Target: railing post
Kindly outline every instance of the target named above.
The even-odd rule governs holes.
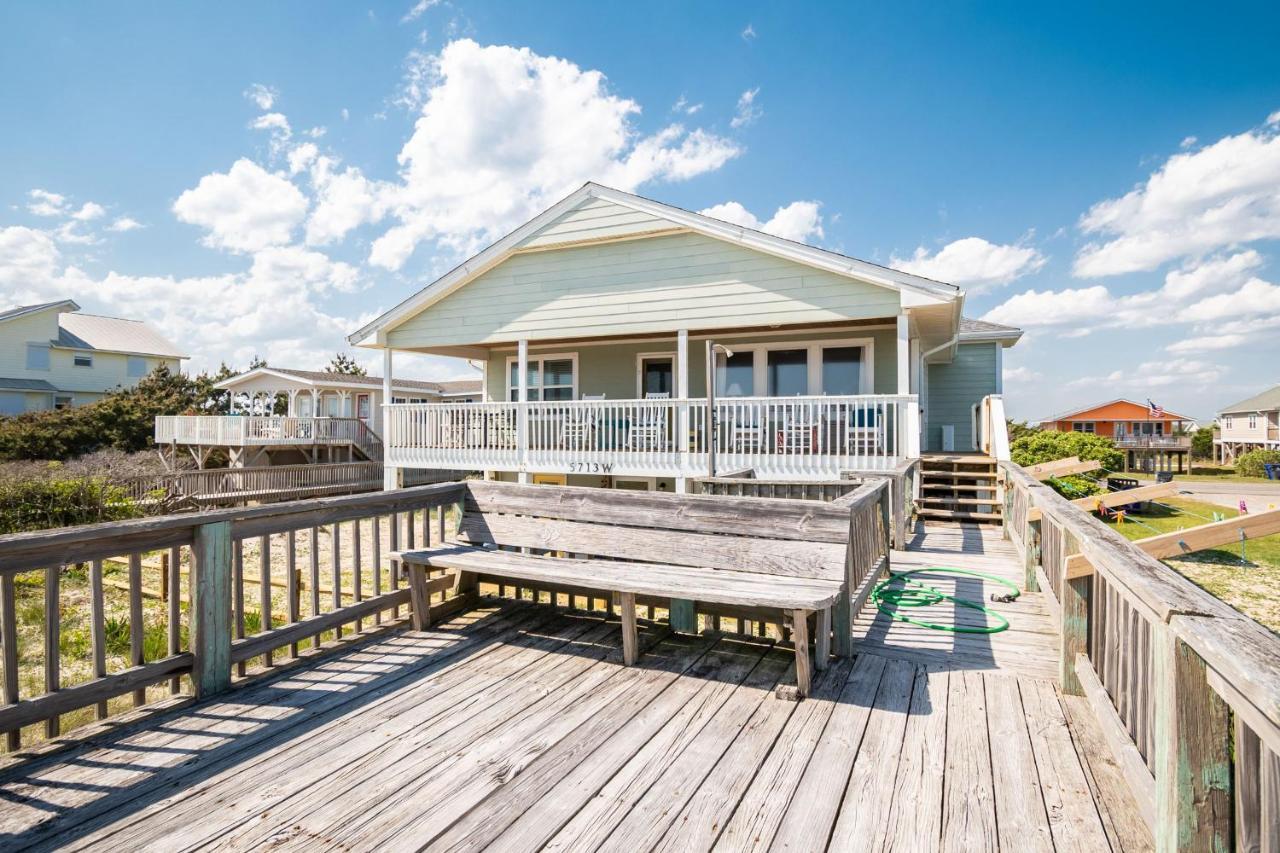
[[[1157,851],[1232,850],[1233,802],[1229,708],[1207,683],[1205,662],[1197,652],[1177,637],[1170,625],[1155,625],[1152,630],[1155,671],[1155,711],[1156,847]]]
[[[193,656],[192,680],[197,699],[229,689],[231,680],[231,582],[232,542],[230,522],[216,522],[196,527],[192,546],[194,606],[191,615],[190,643]]]
[[[1025,527],[1023,537],[1025,577],[1025,589],[1029,592],[1039,592],[1039,585],[1036,569],[1040,562],[1039,557],[1039,545],[1041,538],[1041,521],[1027,520]]]
[[[1061,607],[1062,637],[1060,657],[1060,689],[1064,694],[1080,696],[1085,694],[1076,674],[1075,664],[1077,655],[1088,655],[1088,646],[1090,611],[1090,599],[1093,580],[1092,576],[1068,579],[1066,569],[1067,556],[1081,551],[1075,537],[1063,530],[1063,544],[1061,558],[1064,564],[1057,569],[1061,579],[1061,589],[1058,596]]]
[[[920,446],[918,396],[911,395],[902,404],[906,411],[903,450],[905,458],[917,458],[920,454]]]

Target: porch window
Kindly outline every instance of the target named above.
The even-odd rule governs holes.
[[[805,395],[808,391],[808,352],[804,349],[768,350],[767,357],[767,383],[769,396],[780,397]]]
[[[673,359],[668,356],[642,358],[641,364],[641,390],[643,398],[647,398],[651,395],[661,395],[674,396],[674,380]]]
[[[731,356],[726,358],[723,354],[718,353],[717,376],[717,394],[724,397],[733,397],[752,396],[754,392],[754,351],[737,351]]]
[[[573,359],[560,357],[530,358],[527,365],[528,371],[528,401],[566,401],[573,400],[575,396],[575,363]],[[509,400],[518,401],[519,388],[518,375],[518,362],[512,359],[509,363]]]
[[[826,395],[848,396],[862,394],[862,380],[863,346],[839,346],[822,348],[822,393]]]
[[[1096,426],[1094,422],[1073,422],[1072,427],[1073,431],[1092,434],[1096,432]]]

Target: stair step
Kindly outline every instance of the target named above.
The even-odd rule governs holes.
[[[995,485],[977,485],[945,483],[923,483],[922,488],[926,490],[943,490],[959,492],[995,492]]]
[[[921,473],[924,479],[936,478],[941,479],[987,479],[994,480],[997,474],[993,471],[982,472],[984,471],[963,472],[947,471],[930,471],[926,470]]]
[[[935,496],[923,496],[918,499],[917,503],[928,503],[933,504],[938,503],[972,505],[979,505],[994,506],[998,505],[998,501],[993,498],[970,498]]]
[[[947,510],[931,508],[921,508],[916,512],[919,517],[924,518],[961,520],[1001,521],[1001,515],[994,513],[987,513],[959,510]]]

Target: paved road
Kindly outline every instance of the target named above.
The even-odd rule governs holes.
[[[1265,509],[1269,503],[1280,507],[1280,482],[1272,483],[1222,483],[1203,481],[1179,481],[1175,475],[1174,481],[1180,491],[1193,496],[1197,499],[1222,506],[1237,508],[1240,501],[1244,500],[1251,509]],[[1155,480],[1143,480],[1142,484],[1152,484]]]

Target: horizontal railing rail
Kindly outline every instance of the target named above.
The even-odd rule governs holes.
[[[511,402],[456,404],[394,404],[386,407],[385,441],[388,464],[398,467],[439,467],[597,474],[645,474],[653,476],[687,476],[704,474],[713,444],[717,470],[752,468],[762,477],[835,477],[841,469],[885,470],[918,453],[917,399],[911,395],[720,398],[710,413],[705,400],[660,399]]]
[[[1062,691],[1086,697],[1161,849],[1232,849],[1259,849],[1273,847],[1275,820],[1280,811],[1280,787],[1273,783],[1280,771],[1280,638],[1189,581],[1012,463],[1002,463],[1006,529],[1026,560],[1029,588],[1043,588],[1056,608],[1061,635],[1060,674]],[[1038,521],[1028,510],[1038,508]]]
[[[312,444],[352,444],[367,449],[370,456],[381,453],[381,440],[360,418],[230,415],[195,415],[191,416],[156,416],[153,439],[159,444],[191,444],[209,446],[258,446]]]
[[[1116,446],[1122,448],[1187,449],[1191,447],[1191,436],[1116,435],[1113,440]]]
[[[58,736],[66,719],[75,726],[176,694],[188,678],[197,697],[222,690],[255,659],[269,666],[274,660],[298,658],[302,647],[314,647],[399,617],[410,597],[391,561],[391,552],[430,540],[433,525],[443,540],[447,511],[462,499],[463,484],[454,482],[397,490],[56,529],[0,536],[0,727],[10,751],[23,745],[25,727],[42,724],[45,738]],[[77,656],[63,648],[64,630],[87,633],[86,668],[70,676]]]
[[[274,501],[369,491],[383,488],[384,463],[377,461],[222,468],[168,472],[129,478],[116,482],[129,498],[142,503],[186,501],[202,506],[214,506],[238,503],[249,500]],[[448,470],[408,470],[403,474],[404,486],[410,486],[462,479],[464,472]]]

